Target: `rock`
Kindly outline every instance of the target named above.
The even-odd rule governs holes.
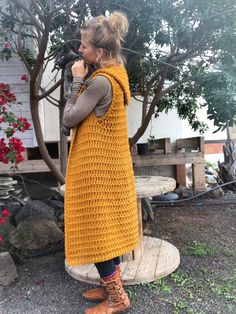
[[[65,194],[65,190],[66,188],[65,184],[61,186],[59,187],[61,188],[57,189],[57,190],[59,194],[60,194],[63,198]]]
[[[143,230],[143,234],[146,236],[151,236],[152,235],[152,231],[150,227],[148,226],[146,226]]]
[[[64,221],[64,214],[65,213],[61,214],[58,218],[59,221]]]
[[[175,188],[175,192],[180,196],[184,198],[188,198],[193,196],[194,195],[193,190],[189,189],[186,187],[180,187],[176,189]]]
[[[54,221],[56,220],[56,218],[54,214],[55,212],[54,208],[50,206],[39,200],[28,200],[26,204],[15,217],[15,220],[17,225],[22,222],[28,219],[29,218],[36,219],[34,218],[41,219],[46,219]]]
[[[24,261],[22,257],[16,253],[11,251],[9,251],[9,253],[11,256],[15,264],[16,265],[20,265],[24,264]]]
[[[58,209],[64,209],[64,203],[62,201],[51,199],[46,199],[48,200],[44,200],[43,202],[52,207]]]
[[[211,191],[208,193],[210,197],[215,198],[219,198],[223,196],[224,194],[224,192],[222,188],[220,187],[216,189]],[[209,187],[207,189],[209,190],[213,187]]]
[[[45,246],[51,243],[58,242],[64,238],[64,234],[57,225],[54,221],[45,219],[32,219],[26,220],[20,223],[15,230],[9,233],[9,241],[15,248],[25,250],[36,250]]]
[[[60,188],[53,187],[52,189],[51,187],[51,191],[54,199],[59,201],[64,202],[64,191],[63,194],[60,190]],[[63,187],[65,186],[64,184]]]
[[[149,198],[147,196],[146,198],[142,198],[141,200],[141,204],[143,213],[143,219],[146,220],[150,217],[151,220],[154,220],[154,215],[151,203]]]
[[[210,185],[214,185],[218,184],[217,180],[216,179],[213,175],[205,175],[206,183]]]
[[[7,252],[10,254],[12,258],[15,265],[22,265],[24,262],[23,258],[19,255],[16,253],[10,250],[12,250],[12,245],[11,247],[9,243],[10,248],[9,246],[9,249],[4,249],[1,245],[0,249],[0,253]]]
[[[6,286],[10,284],[18,277],[16,268],[11,256],[8,252],[2,252],[4,253],[0,253],[0,285],[5,286]]]

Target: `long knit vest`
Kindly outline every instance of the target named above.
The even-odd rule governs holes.
[[[129,101],[130,94],[127,74],[123,66],[112,66],[94,72],[92,78],[98,75],[103,75],[108,78],[112,86],[112,102],[106,114],[98,119],[93,112],[73,130],[67,168],[65,199],[65,247],[66,261],[69,266],[105,261],[133,250],[138,244],[138,218],[134,176],[128,141],[128,137],[125,102]]]

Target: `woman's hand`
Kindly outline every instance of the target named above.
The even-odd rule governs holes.
[[[84,62],[84,60],[81,60],[74,62],[74,64],[73,64],[71,69],[72,71],[73,77],[79,77],[83,79],[84,79],[87,74],[88,74],[88,69],[89,71],[88,64],[87,66]]]

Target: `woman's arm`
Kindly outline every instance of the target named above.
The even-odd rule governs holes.
[[[78,84],[76,89],[74,85],[74,78],[72,86],[72,92],[66,103],[65,110],[64,108],[63,123],[67,128],[72,128],[76,126],[90,114],[98,103],[103,100],[111,90],[111,86],[110,82],[106,77],[102,76],[97,76],[91,80],[89,85],[83,93],[79,97],[77,96],[78,92]],[[77,83],[78,78],[76,78]]]

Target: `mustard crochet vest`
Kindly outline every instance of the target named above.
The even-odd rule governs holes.
[[[98,75],[103,75],[108,78],[112,86],[112,102],[106,114],[98,119],[93,112],[73,130],[67,168],[65,199],[65,245],[66,261],[69,266],[105,261],[133,250],[138,244],[138,220],[136,196],[133,170],[128,141],[128,135],[125,104],[130,100],[130,95],[128,78],[125,68],[119,65],[98,70],[92,75],[91,79]]]

